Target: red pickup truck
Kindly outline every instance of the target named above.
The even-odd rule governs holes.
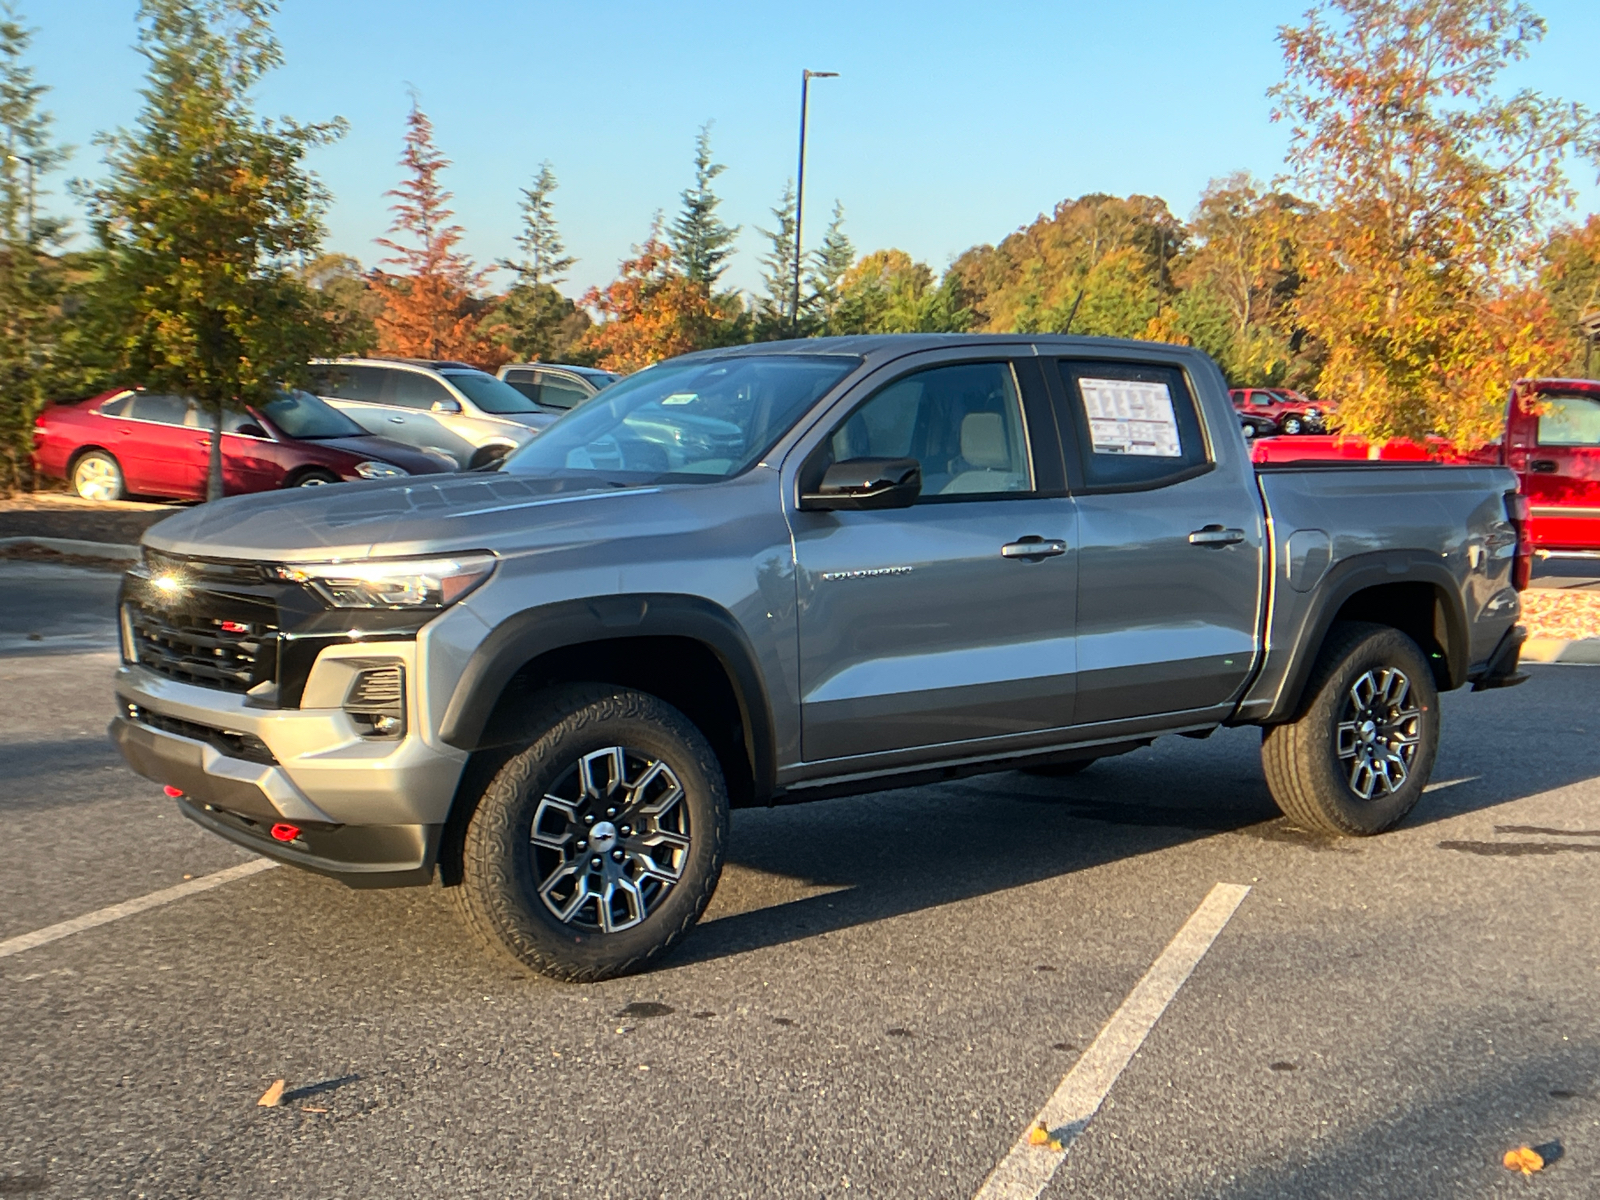
[[[1429,439],[1425,446],[1399,439],[1376,448],[1359,438],[1305,437],[1255,442],[1251,452],[1256,463],[1316,459],[1379,459],[1385,461],[1433,461],[1505,465],[1517,474],[1532,511],[1532,540],[1537,548],[1555,555],[1600,553],[1600,380],[1522,379],[1513,386],[1508,404],[1505,435],[1490,444],[1463,452],[1441,439]]]

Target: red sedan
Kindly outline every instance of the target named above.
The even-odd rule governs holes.
[[[78,495],[92,500],[116,500],[132,495],[179,499],[205,498],[213,420],[193,400],[126,388],[79,402],[56,404],[40,414],[35,423],[33,461],[37,474],[69,480]],[[348,417],[304,391],[286,391],[260,405],[225,413],[223,425],[223,475],[226,494],[451,471],[456,461],[370,434]]]

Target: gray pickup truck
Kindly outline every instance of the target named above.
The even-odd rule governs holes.
[[[729,841],[729,810],[1013,769],[1068,773],[1172,733],[1202,736],[1219,726],[1260,725],[1267,784],[1293,821],[1331,834],[1374,834],[1399,822],[1419,799],[1438,747],[1440,690],[1520,683],[1518,611],[1531,553],[1516,477],[1502,468],[1366,465],[1252,467],[1221,372],[1203,353],[1174,346],[1065,337],[915,336],[785,342],[694,354],[639,372],[574,411],[488,472],[226,498],[155,525],[120,597],[123,649],[112,735],[135,770],[162,784],[192,820],[246,848],[362,886],[441,882],[483,944],[538,972],[587,981],[645,967],[687,933],[711,898]]]

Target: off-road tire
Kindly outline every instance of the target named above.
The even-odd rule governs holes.
[[[1433,768],[1441,729],[1437,690],[1427,658],[1411,638],[1390,626],[1350,622],[1335,625],[1330,631],[1308,681],[1302,711],[1296,720],[1264,729],[1262,759],[1269,790],[1284,815],[1306,831],[1347,836],[1369,836],[1388,830],[1404,819],[1419,800]],[[1351,785],[1347,764],[1339,758],[1339,726],[1346,714],[1352,687],[1366,672],[1388,668],[1401,670],[1410,684],[1411,702],[1419,711],[1416,751],[1400,788],[1363,800]]]
[[[446,890],[466,928],[487,950],[527,970],[570,982],[589,982],[641,971],[662,957],[686,935],[704,911],[716,887],[729,840],[729,804],[722,770],[707,739],[681,712],[654,696],[610,685],[581,684],[545,692],[529,715],[527,745],[501,766],[478,801],[462,835],[461,883]],[[540,899],[531,843],[533,819],[542,796],[583,755],[612,746],[634,747],[667,762],[684,790],[691,842],[678,880],[656,908],[634,927],[610,933],[563,923]]]

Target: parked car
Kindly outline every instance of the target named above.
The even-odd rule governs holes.
[[[1364,460],[1504,465],[1516,473],[1531,510],[1531,540],[1541,553],[1551,557],[1590,556],[1600,553],[1600,381],[1545,378],[1517,380],[1510,391],[1504,433],[1489,444],[1464,450],[1437,436],[1419,443],[1398,438],[1377,446],[1354,437],[1304,437],[1263,442],[1252,449],[1254,461],[1261,463],[1319,460]]]
[[[1245,414],[1271,421],[1275,432],[1293,436],[1304,434],[1321,434],[1327,432],[1329,406],[1311,401],[1301,393],[1288,389],[1239,388],[1230,390],[1230,396],[1236,409]]]
[[[122,389],[78,402],[59,403],[44,410],[35,421],[33,461],[39,475],[68,480],[77,494],[89,500],[119,500],[131,495],[192,500],[206,497],[213,420],[192,400],[138,389]],[[449,456],[432,455],[371,434],[312,395],[302,391],[286,391],[263,404],[224,412],[222,475],[227,494],[441,472],[456,468]]]
[[[153,526],[121,593],[124,641],[112,735],[135,771],[166,786],[187,818],[252,851],[365,886],[441,883],[475,939],[498,955],[564,979],[590,981],[650,966],[688,932],[711,899],[728,846],[730,807],[819,798],[1022,767],[1061,774],[1175,733],[1202,737],[1220,726],[1261,726],[1267,787],[1298,825],[1330,834],[1377,834],[1404,819],[1426,787],[1440,739],[1439,690],[1521,683],[1519,601],[1532,553],[1515,477],[1502,467],[1253,467],[1219,368],[1194,348],[1063,336],[912,335],[842,338],[701,352],[656,365],[612,386],[482,476],[366,489],[359,505],[318,495],[240,498],[179,514]],[[1027,838],[1011,830],[975,813],[975,836]]]
[[[559,364],[535,363],[506,364],[500,368],[497,376],[525,395],[542,410],[558,415],[563,414],[623,377],[619,374],[594,368]]]
[[[1241,430],[1247,440],[1274,436],[1279,432],[1277,423],[1273,418],[1239,409],[1237,415]]]
[[[314,361],[309,389],[373,433],[397,440],[422,450],[446,453],[462,467],[481,468],[531,439],[560,415],[539,405],[507,382],[466,363],[445,360],[347,359]]]

